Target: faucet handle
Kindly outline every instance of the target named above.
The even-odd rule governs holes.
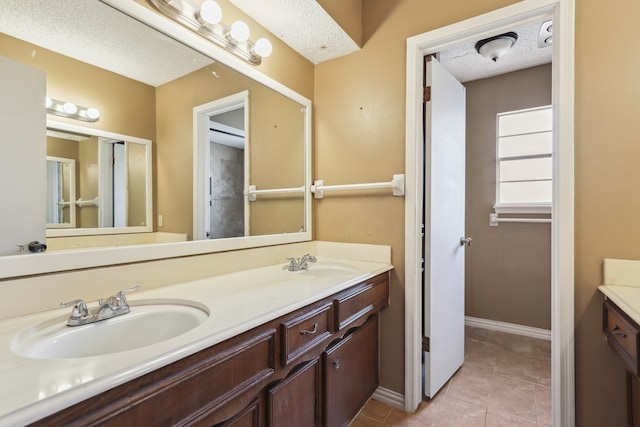
[[[88,316],[88,309],[86,303],[81,299],[78,299],[64,303],[60,303],[60,308],[64,308],[69,307],[73,305],[74,307],[72,311],[71,318],[82,318]]]
[[[124,307],[127,305],[127,301],[125,295],[126,294],[135,292],[139,290],[140,286],[138,284],[137,286],[120,290],[116,295],[116,299],[119,301],[120,307]]]

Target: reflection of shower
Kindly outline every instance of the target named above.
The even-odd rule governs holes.
[[[209,124],[210,158],[209,197],[209,231],[207,237],[212,239],[216,238],[237,237],[244,236],[245,232],[244,193],[244,166],[245,152],[244,108],[242,107],[211,116]]]

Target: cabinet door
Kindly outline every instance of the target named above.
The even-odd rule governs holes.
[[[2,164],[0,171],[0,180],[3,184],[2,219],[0,223],[0,255],[15,255],[20,253],[20,246],[24,246],[25,254],[27,243],[36,240],[45,243],[46,203],[46,112],[45,107],[46,85],[46,75],[41,71],[4,57],[0,56],[0,126],[3,135]]]
[[[640,427],[640,379],[636,376],[628,372],[627,374],[628,378],[628,404],[630,421],[629,424],[632,427]]]
[[[378,386],[379,359],[378,354],[378,316],[374,315],[362,326],[325,351],[323,355],[324,381],[324,419],[327,427],[339,427],[348,425]]]
[[[267,392],[267,401],[269,426],[275,427],[284,426],[303,426],[308,427],[320,425],[319,407],[320,387],[320,367],[319,358],[303,364],[286,378]]]

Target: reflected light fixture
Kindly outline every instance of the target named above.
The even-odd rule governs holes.
[[[66,102],[46,97],[45,104],[47,112],[46,113],[87,122],[94,122],[98,121],[100,117],[100,113],[98,109],[79,106],[70,102]]]
[[[189,29],[195,32],[253,65],[259,65],[264,57],[268,57],[272,52],[271,42],[265,38],[258,39],[255,43],[249,40],[250,30],[247,24],[242,21],[236,21],[229,27],[222,22],[222,11],[219,5],[213,0],[206,0],[199,6],[188,0],[147,0],[155,9]]]
[[[478,41],[475,45],[475,48],[478,53],[485,58],[496,62],[502,56],[516,43],[518,36],[515,32],[509,32],[502,34]]]

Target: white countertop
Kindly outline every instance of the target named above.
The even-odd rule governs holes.
[[[135,293],[128,296],[129,301],[158,298],[185,299],[203,304],[209,312],[209,317],[197,327],[172,339],[134,350],[100,356],[70,359],[35,359],[19,356],[10,349],[11,340],[22,331],[48,320],[70,314],[70,309],[59,309],[0,321],[0,425],[13,426],[27,424],[204,349],[340,291],[369,278],[392,269],[391,265],[387,263],[319,258],[318,263],[310,267],[335,264],[350,266],[356,272],[312,275],[308,273],[290,272],[283,269],[283,264],[241,271]],[[60,301],[52,301],[52,305],[57,305]]]

